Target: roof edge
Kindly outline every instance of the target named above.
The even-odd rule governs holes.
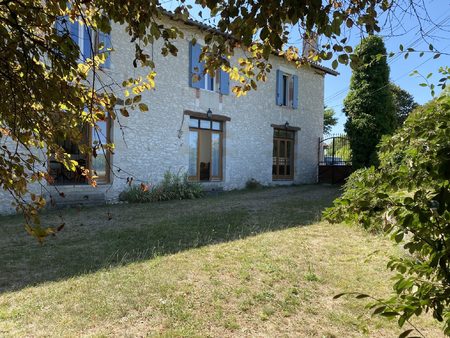
[[[175,21],[179,21],[185,24],[189,25],[194,26],[203,30],[209,31],[227,38],[236,40],[232,35],[223,32],[214,27],[200,22],[193,19],[181,19],[176,17],[176,14],[161,7],[160,10],[162,14],[167,16],[171,19]],[[316,69],[328,74],[335,76],[339,75],[339,72],[314,62],[307,61],[309,66]],[[274,54],[279,57],[281,56]]]

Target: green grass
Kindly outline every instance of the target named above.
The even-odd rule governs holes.
[[[23,233],[19,217],[0,218],[3,235],[0,240],[0,336],[146,336],[247,336],[392,337],[401,332],[394,323],[374,317],[364,308],[366,302],[345,298],[333,300],[333,295],[345,291],[360,291],[381,297],[389,294],[390,276],[385,267],[389,254],[399,253],[388,240],[370,235],[356,228],[319,222],[320,213],[338,194],[337,188],[321,186],[302,186],[230,193],[198,200],[132,205],[125,204],[77,210],[71,209],[46,213],[42,218],[49,226],[64,221],[66,225],[63,231],[40,246]],[[421,319],[416,322],[430,338],[439,336],[440,329],[430,319]]]

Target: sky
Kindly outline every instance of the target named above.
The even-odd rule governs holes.
[[[450,55],[442,55],[437,59],[433,59],[433,54],[426,52],[421,58],[418,53],[411,53],[407,59],[398,54],[400,43],[406,49],[410,47],[420,51],[427,51],[430,43],[437,49],[442,52],[450,53],[450,0],[423,0],[430,21],[422,20],[422,30],[428,36],[424,39],[420,34],[417,18],[412,15],[403,15],[391,25],[383,27],[379,34],[384,38],[387,51],[396,53],[395,57],[387,58],[390,69],[390,80],[407,91],[412,95],[417,103],[422,104],[432,99],[430,89],[419,85],[425,80],[417,76],[409,76],[415,69],[425,77],[430,73],[434,73],[427,81],[436,84],[441,77],[437,70],[442,66],[450,66]],[[335,110],[338,124],[332,128],[331,134],[340,134],[344,132],[345,115],[342,111],[343,101],[348,93],[351,75],[350,66],[341,65],[336,69],[340,74],[336,77],[329,75],[325,77],[324,105]],[[203,9],[203,20],[197,14],[201,8],[190,0],[185,2],[194,6],[191,12],[194,19],[205,21],[208,13]],[[362,37],[356,30],[352,30],[349,36],[348,44],[354,47],[359,43]],[[301,40],[296,29],[293,29],[289,40],[301,50]],[[165,8],[172,9],[178,5],[178,1],[167,0],[162,3]],[[331,68],[331,61],[321,63]],[[425,11],[419,9],[419,14],[424,15]],[[436,95],[441,91],[437,88]],[[442,27],[436,28],[436,23]],[[400,11],[395,12],[400,15]]]
[[[408,91],[414,98],[417,103],[422,104],[432,99],[429,88],[418,86],[424,82],[423,78],[409,76],[414,69],[421,74],[425,76],[433,72],[433,76],[428,81],[436,84],[441,77],[437,72],[440,66],[450,66],[450,56],[442,55],[436,60],[431,53],[426,53],[420,58],[418,53],[413,53],[405,60],[403,56],[388,57],[388,63],[390,67],[390,80]],[[325,105],[334,109],[339,123],[332,129],[331,133],[343,133],[346,118],[342,111],[343,101],[347,94],[350,85],[351,71],[350,66],[339,65],[337,71],[341,74],[336,77],[326,75],[325,84]],[[446,0],[427,1],[428,13],[433,22],[442,24],[447,31],[434,28],[432,24],[424,22],[423,30],[431,36],[428,41],[441,51],[450,53],[450,10],[450,2]],[[423,40],[420,36],[416,18],[407,16],[402,19],[403,28],[399,27],[393,32],[401,36],[390,37],[391,31],[385,28],[380,32],[384,37],[387,52],[398,52],[400,43],[406,48],[411,47],[418,50],[428,50],[429,43]],[[354,47],[359,41],[361,36],[354,36],[349,43]],[[324,62],[323,65],[331,66],[331,62]],[[437,89],[436,94],[441,91]]]

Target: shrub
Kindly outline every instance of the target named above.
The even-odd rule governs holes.
[[[159,183],[150,187],[144,184],[138,185],[134,185],[128,188],[119,195],[119,199],[123,201],[127,201],[131,203],[145,203],[172,200],[193,199],[198,198],[203,196],[203,191],[202,186],[198,183],[189,181],[187,175],[188,174],[177,174],[167,171],[164,175],[164,179]]]
[[[353,70],[350,86],[350,90],[344,101],[344,111],[347,117],[345,129],[349,139],[352,153],[352,163],[355,168],[362,168],[378,163],[376,156],[376,148],[382,136],[390,134],[395,130],[396,124],[395,111],[391,89],[389,85],[389,67],[387,63],[386,50],[382,37],[371,35],[362,40],[360,44],[355,48],[355,53],[360,57],[360,62]]]
[[[120,201],[124,201],[132,203],[144,203],[151,202],[151,192],[148,190],[143,189],[142,186],[137,185],[133,185],[122,191],[119,195],[119,199]]]
[[[246,183],[246,188],[252,190],[261,189],[263,186],[260,182],[253,178],[250,178]]]
[[[332,222],[357,222],[367,229],[386,232],[396,242],[401,244],[410,254],[400,258],[391,258],[388,267],[398,272],[393,287],[397,294],[392,298],[378,303],[374,312],[387,317],[397,317],[400,327],[413,316],[430,310],[437,321],[445,321],[445,333],[450,336],[450,93],[447,89],[443,94],[426,105],[415,110],[391,139],[385,138],[380,145],[378,155],[381,164],[378,169],[371,168],[360,170],[351,175],[345,186],[345,191],[341,198],[336,200],[333,207],[325,211],[325,218]]]

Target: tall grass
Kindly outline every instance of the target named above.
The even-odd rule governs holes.
[[[186,173],[183,174],[166,171],[166,172],[162,181],[156,185],[150,186],[142,184],[140,185],[133,185],[125,190],[118,196],[121,201],[126,201],[132,203],[144,203],[174,200],[193,199],[203,197],[203,191],[202,186],[198,183],[189,181]]]

